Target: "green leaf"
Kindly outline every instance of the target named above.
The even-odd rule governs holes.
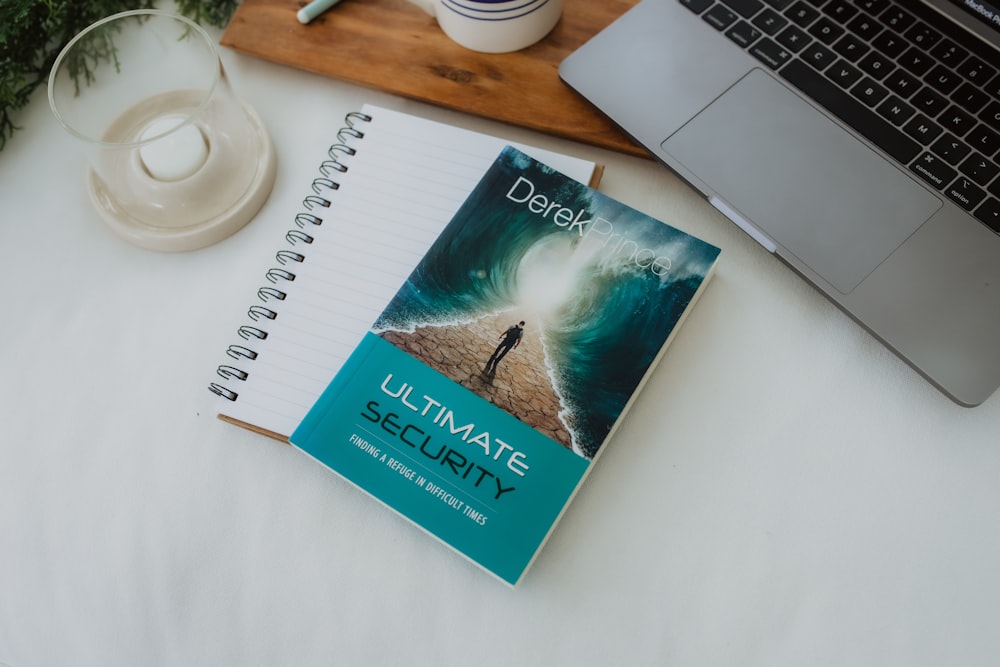
[[[37,87],[45,83],[52,65],[59,53],[74,36],[95,21],[118,12],[135,9],[153,8],[156,0],[0,0],[0,152],[18,128],[13,121],[15,112],[27,105]],[[221,28],[227,24],[240,0],[177,0],[177,11],[199,23]],[[90,79],[94,62],[113,61],[115,54],[114,44],[107,43],[80,57],[70,66],[78,85]]]

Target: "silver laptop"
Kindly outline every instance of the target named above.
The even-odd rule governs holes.
[[[958,404],[973,407],[986,399],[1000,383],[1000,111],[1000,9],[980,0],[644,0],[562,62],[561,78],[690,184],[751,237],[798,272]]]

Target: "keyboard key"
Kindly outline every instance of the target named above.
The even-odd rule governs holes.
[[[883,82],[888,88],[906,100],[917,91],[921,85],[918,79],[900,68],[891,73]]]
[[[900,56],[898,61],[899,65],[915,75],[921,76],[927,72],[934,63],[927,54],[914,47],[910,47],[904,54]]]
[[[696,14],[700,14],[714,4],[714,0],[680,0],[680,3]]]
[[[937,157],[930,153],[924,153],[910,168],[913,172],[938,189],[942,189],[954,180],[957,172]]]
[[[838,25],[829,18],[823,17],[813,23],[808,29],[809,33],[824,43],[830,45],[840,37],[844,32],[844,28]]]
[[[959,176],[952,185],[947,188],[946,195],[965,209],[971,211],[979,205],[986,196],[986,192],[972,183],[969,179]]]
[[[928,145],[943,132],[942,128],[922,114],[918,114],[903,127],[903,131],[912,138],[924,145]]]
[[[957,74],[941,65],[935,65],[923,79],[936,90],[946,95],[957,87],[961,81]]]
[[[871,49],[859,39],[851,34],[846,34],[833,45],[833,50],[851,62],[856,62],[866,53]]]
[[[879,17],[886,25],[901,34],[915,21],[914,17],[896,6],[890,6],[887,10],[882,13]]]
[[[923,49],[928,49],[941,40],[942,34],[922,22],[917,22],[906,31],[905,36],[911,43]]]
[[[827,69],[825,73],[827,77],[845,89],[851,86],[860,79],[862,75],[861,71],[849,64],[843,60],[839,60],[834,65]]]
[[[877,112],[884,118],[899,127],[914,115],[915,110],[895,95],[892,95],[877,108]]]
[[[857,63],[859,68],[877,80],[883,79],[887,74],[893,70],[892,61],[876,51],[871,51],[866,55]]]
[[[960,75],[972,82],[981,85],[985,82],[989,81],[996,73],[996,69],[988,65],[976,57],[971,57],[956,68]]]
[[[822,8],[822,12],[842,24],[846,23],[857,14],[859,10],[844,0],[832,0]]]
[[[851,93],[858,99],[868,106],[874,107],[889,95],[888,90],[881,86],[869,77],[865,77],[855,86],[851,89]]]
[[[979,118],[988,124],[992,128],[995,130],[1000,131],[1000,102],[992,101],[987,106],[979,115]]]
[[[939,158],[952,165],[956,165],[970,153],[971,149],[953,135],[946,133],[931,145],[931,150]]]
[[[953,104],[948,110],[938,116],[937,121],[948,130],[958,136],[964,136],[976,123],[973,117]]]
[[[773,36],[788,24],[788,20],[776,12],[770,9],[766,9],[753,19],[753,25],[761,30],[766,34]]]
[[[836,55],[826,47],[819,43],[812,43],[803,51],[800,57],[806,62],[817,70],[822,72],[836,60]]]
[[[995,197],[1000,198],[1000,179],[996,179],[991,183],[986,188],[989,194]]]
[[[985,201],[974,213],[975,217],[991,228],[995,232],[1000,234],[1000,201],[988,197]]]
[[[866,41],[870,41],[883,29],[873,18],[866,14],[860,13],[851,20],[847,25],[849,32]]]
[[[968,56],[968,52],[964,49],[948,39],[945,39],[932,48],[931,54],[934,59],[942,64],[952,67],[956,67],[961,62]]]
[[[795,0],[765,0],[766,3],[773,8],[779,11],[783,11],[792,4]]]
[[[780,72],[789,82],[796,86],[867,139],[898,161],[908,164],[919,152],[920,146],[883,119],[812,69],[799,61],[793,59]]]
[[[740,20],[731,28],[725,33],[730,39],[745,49],[762,36],[762,33],[745,21]]]
[[[756,43],[750,48],[749,53],[765,64],[773,69],[777,69],[785,64],[792,56],[791,52],[770,39],[765,37]]]
[[[857,0],[856,4],[871,15],[877,16],[889,6],[889,0]]]
[[[1000,168],[994,163],[990,161],[982,155],[974,152],[959,165],[959,171],[970,178],[979,185],[986,185],[1000,172]]]
[[[986,92],[996,98],[1000,99],[1000,74],[999,74],[990,80],[988,84],[984,87]]]
[[[733,24],[737,20],[738,16],[732,11],[721,5],[715,5],[704,14],[702,15],[703,19],[718,30],[723,31]]]
[[[965,138],[966,143],[987,156],[991,156],[1000,151],[1000,134],[997,133],[983,125],[977,125]]]
[[[963,82],[950,98],[963,109],[972,113],[979,111],[989,100],[989,96],[968,82]]]
[[[720,0],[727,6],[744,18],[750,18],[763,8],[763,3],[759,0]]]
[[[924,113],[930,117],[934,117],[941,113],[948,105],[947,100],[926,87],[921,89],[918,93],[911,98],[911,102],[920,112]]]
[[[875,47],[883,53],[891,58],[897,58],[906,48],[907,44],[902,38],[891,31],[886,30],[878,35],[872,42]]]
[[[777,42],[788,49],[793,52],[797,52],[804,48],[812,39],[802,30],[794,25],[788,25],[776,38]]]
[[[790,20],[800,27],[805,28],[815,20],[820,14],[817,9],[800,0],[784,13]]]

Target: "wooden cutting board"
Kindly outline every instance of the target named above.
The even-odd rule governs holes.
[[[459,46],[443,35],[433,18],[406,0],[344,0],[306,26],[297,22],[296,13],[306,3],[300,0],[242,0],[220,41],[226,47],[267,60],[387,92],[632,155],[649,158],[649,154],[558,78],[558,64],[569,54],[635,4],[639,0],[566,0],[563,16],[552,32],[542,41],[522,51],[505,54],[481,54]]]

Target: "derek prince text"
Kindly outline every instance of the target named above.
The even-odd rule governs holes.
[[[558,202],[550,200],[546,195],[534,193],[536,189],[533,182],[523,176],[519,176],[507,193],[506,198],[511,201],[525,204],[529,210],[547,219],[551,216],[551,222],[560,227],[566,227],[568,231],[576,230],[580,237],[591,242],[601,243],[604,248],[642,268],[647,268],[656,276],[661,277],[670,271],[672,261],[666,257],[659,257],[655,251],[647,248],[641,249],[637,243],[629,239],[625,235],[614,233],[614,225],[609,221],[600,217],[587,220],[581,219],[585,212],[584,208],[576,212]]]

